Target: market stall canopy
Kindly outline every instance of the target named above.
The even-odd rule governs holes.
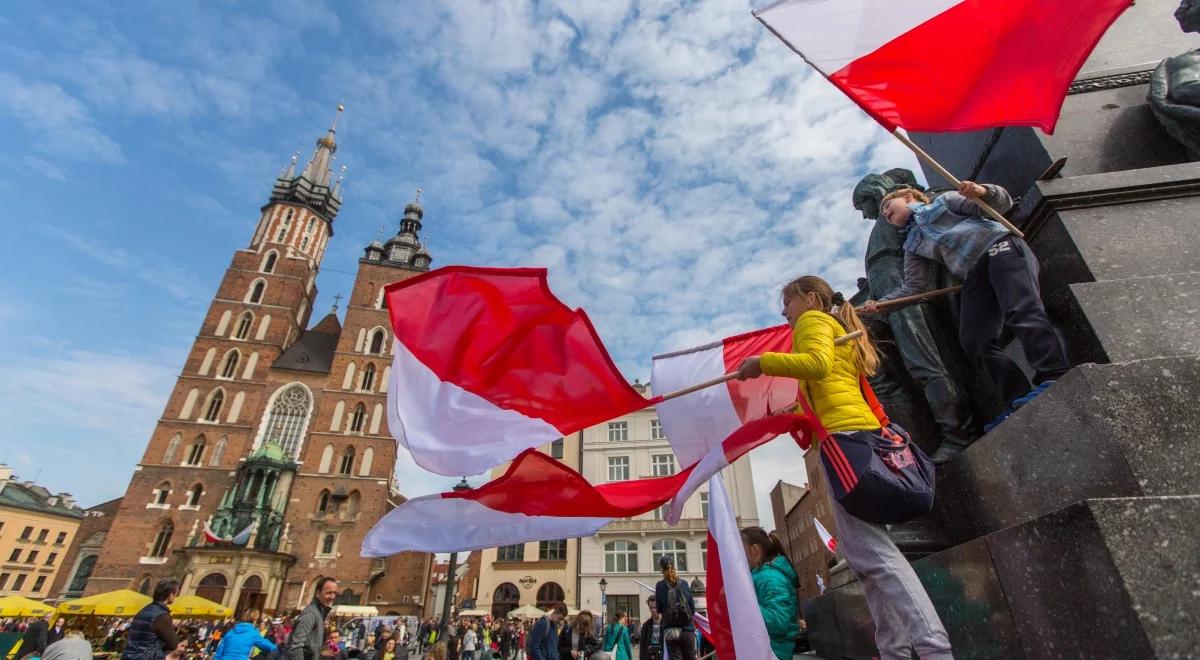
[[[131,617],[152,601],[150,597],[129,589],[120,589],[83,598],[67,601],[59,604],[58,611],[63,614],[77,615],[118,616]]]
[[[487,610],[477,609],[469,609],[458,612],[458,616],[475,617],[483,617],[489,615],[489,613]]]
[[[541,618],[545,615],[544,611],[532,605],[523,605],[511,611],[508,615],[510,618],[527,619]]]
[[[42,602],[16,595],[0,597],[0,617],[18,617],[41,616],[55,610],[54,606],[48,605]]]
[[[233,610],[220,604],[196,595],[179,596],[169,607],[170,614],[177,617],[229,618],[233,616]]]
[[[376,607],[372,606],[336,605],[332,609],[332,615],[338,617],[371,617],[378,616],[378,611]]]

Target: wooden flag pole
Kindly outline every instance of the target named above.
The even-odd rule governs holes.
[[[736,371],[719,377],[690,386],[665,395],[661,398],[660,403],[667,401],[704,389],[718,385],[736,379],[738,375]],[[840,345],[862,336],[862,331],[854,331],[838,337],[834,341],[835,345]]]
[[[878,311],[875,313],[880,313],[909,305],[927,301],[928,300],[956,293],[963,288],[959,285],[898,298],[878,303]],[[857,307],[856,311],[865,314],[862,307]]]
[[[892,134],[920,158],[934,169],[944,178],[953,184],[957,189],[962,182],[947,170],[929,154],[909,138],[900,128],[893,130]],[[1001,224],[1016,237],[1024,239],[1024,234],[1012,224],[1000,213],[981,199],[973,199],[972,201],[982,208],[990,217]]]

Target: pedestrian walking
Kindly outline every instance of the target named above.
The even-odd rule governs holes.
[[[632,644],[628,629],[626,612],[616,611],[606,629],[603,649],[611,654],[611,660],[633,660]]]
[[[662,660],[664,648],[662,617],[656,606],[656,596],[651,596],[646,600],[651,617],[643,623],[639,635],[639,660]]]
[[[528,655],[531,660],[559,660],[557,626],[567,617],[567,609],[565,603],[557,602],[549,612],[535,623],[529,635]]]
[[[655,606],[663,617],[665,630],[664,636],[668,660],[696,660],[696,640],[695,629],[692,619],[695,609],[695,602],[687,582],[678,578],[673,559],[668,555],[663,555],[659,562],[663,577],[655,586]]]
[[[330,577],[323,577],[317,581],[313,601],[296,617],[287,646],[287,653],[289,660],[318,660],[323,656],[325,637],[325,621],[330,611],[337,594],[337,581]]]
[[[259,616],[259,611],[254,608],[243,613],[241,619],[227,632],[223,634],[215,652],[214,660],[248,660],[253,650],[257,649],[263,653],[270,653],[277,649],[276,645],[262,636],[255,624]]]
[[[896,439],[905,431],[892,423],[887,430],[867,402],[860,383],[863,376],[875,373],[880,358],[853,306],[818,276],[803,276],[786,284],[782,291],[783,314],[794,331],[792,353],[769,353],[745,359],[737,372],[742,380],[767,375],[799,379],[799,397],[806,397],[831,439],[845,437],[847,442],[884,442],[885,433]],[[922,660],[946,660],[953,657],[945,628],[910,564],[898,550],[884,526],[853,516],[835,499],[831,498],[840,549],[854,572],[860,577],[876,630],[876,643],[883,660],[908,659],[914,649]],[[862,337],[838,346],[834,339],[850,331],[863,331]],[[835,476],[826,472],[826,478],[832,481]],[[816,438],[820,444],[827,438]]]
[[[461,645],[462,650],[461,654],[462,660],[475,660],[475,655],[477,647],[478,641],[475,624],[469,624],[464,632]]]

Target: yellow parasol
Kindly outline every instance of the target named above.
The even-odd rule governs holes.
[[[118,616],[131,617],[144,607],[151,602],[151,598],[135,591],[127,589],[120,589],[83,598],[67,601],[59,604],[58,611],[63,614],[76,615]]]
[[[55,607],[42,602],[16,595],[0,597],[0,617],[19,617],[40,616],[54,611]]]
[[[196,617],[227,618],[233,616],[233,610],[220,604],[196,595],[178,596],[173,603],[169,606],[169,610],[172,615],[177,617],[188,618]]]

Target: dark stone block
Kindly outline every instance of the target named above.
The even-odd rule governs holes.
[[[1200,525],[1200,497],[1088,500],[1022,525],[995,533],[986,538],[1027,658],[1191,658],[1200,646],[1200,542],[1193,531]]]
[[[1193,402],[1200,393],[1200,357],[1150,359],[1128,364],[1079,366],[940,471],[935,509],[952,541],[961,542],[1050,513],[1063,505],[1089,498],[1149,495],[1182,495],[1200,492],[1200,442],[1181,442],[1200,427],[1200,414]]]
[[[1183,274],[1071,285],[1079,308],[1108,359],[1112,361],[1127,361],[1162,356],[1194,355],[1200,352],[1200,271]]]
[[[843,636],[838,623],[835,594],[840,590],[834,589],[818,597],[809,599],[802,602],[802,614],[807,624],[807,630],[811,647],[820,651],[825,657],[839,657],[841,653]]]
[[[1196,48],[1194,36],[1183,33],[1173,17],[1173,13],[1179,4],[1179,0],[1139,0],[1123,13],[1099,42],[1081,69],[1079,79],[1116,69],[1139,69],[1150,68],[1162,59]]]

